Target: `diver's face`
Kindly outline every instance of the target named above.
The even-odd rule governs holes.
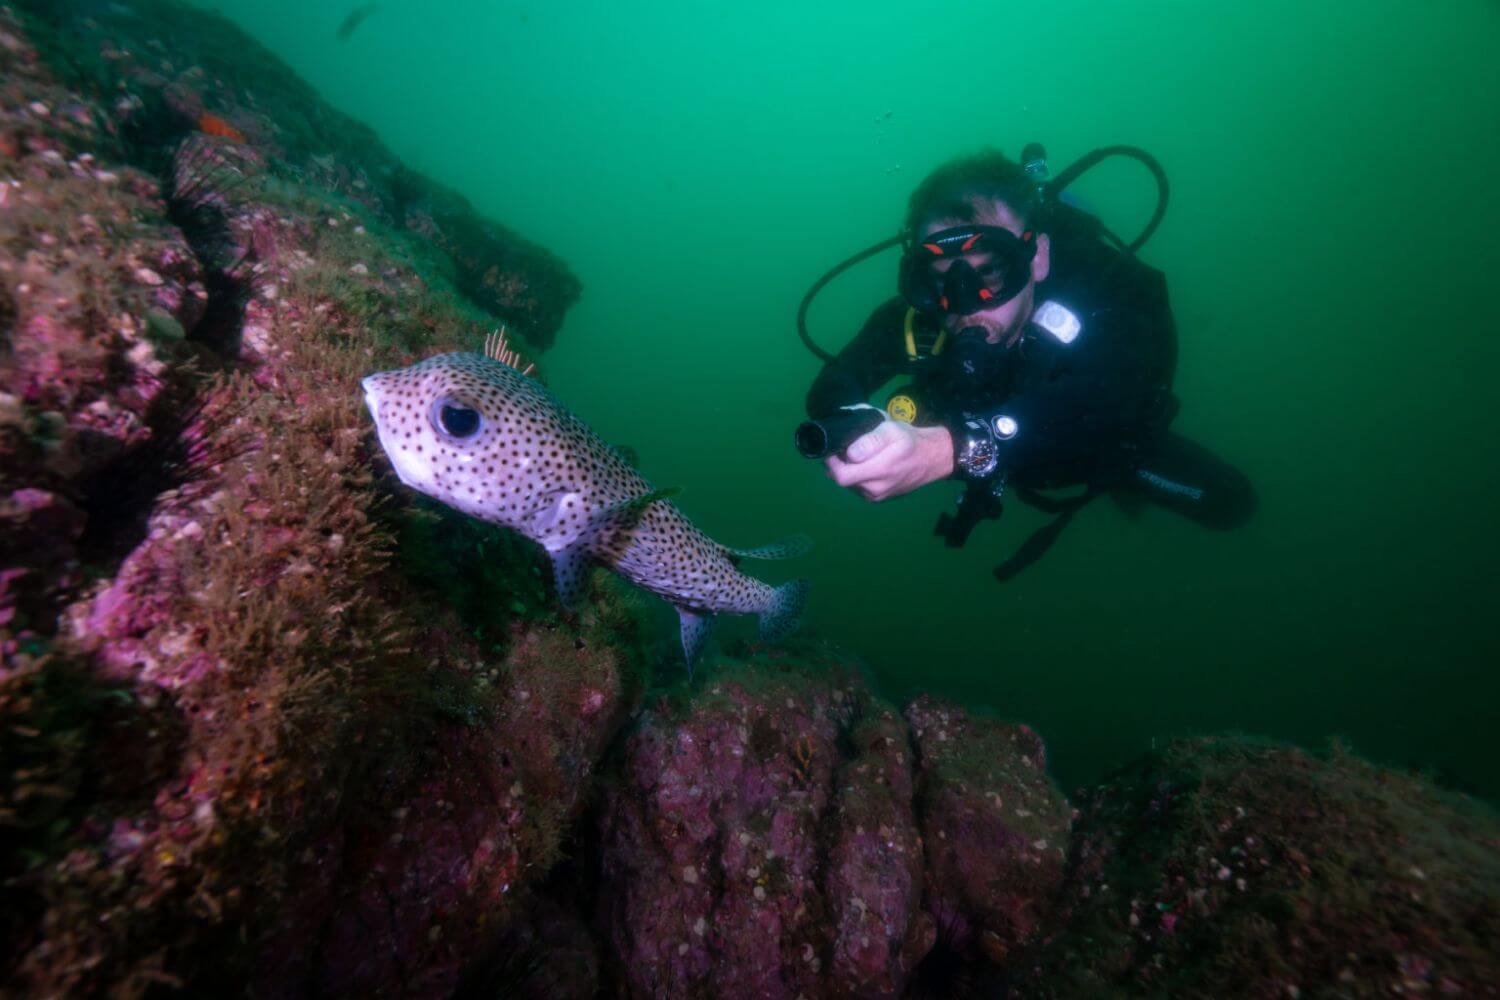
[[[946,314],[942,320],[943,327],[952,334],[969,327],[983,327],[989,343],[1013,343],[1030,317],[1034,306],[1035,284],[1045,279],[1050,267],[1050,241],[1044,233],[1037,236],[1037,251],[1031,262],[1031,280],[1020,293],[998,306],[966,315]],[[1020,237],[1025,229],[1021,220],[1008,205],[991,199],[977,198],[973,200],[974,211],[968,218],[942,217],[930,221],[920,230],[923,239],[942,230],[965,225],[986,225],[1002,227]],[[938,260],[931,264],[940,274],[953,265],[954,260]],[[985,262],[982,257],[971,262],[977,268]]]

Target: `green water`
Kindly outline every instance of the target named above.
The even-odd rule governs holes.
[[[1490,796],[1500,796],[1500,642],[1496,642],[1494,382],[1500,367],[1496,232],[1500,230],[1500,5],[1474,0],[1291,3],[997,2],[718,5],[387,0],[343,45],[333,39],[349,3],[236,0],[217,5],[288,61],[334,104],[371,124],[408,163],[460,189],[482,210],[563,255],[586,286],[545,365],[552,388],[609,439],[635,447],[653,480],[685,487],[680,503],[708,532],[733,545],[806,530],[819,546],[800,566],[767,564],[767,574],[805,573],[815,585],[807,627],[866,656],[890,694],[924,688],[1031,722],[1047,737],[1056,774],[1071,787],[1172,734],[1233,728],[1318,746],[1336,734],[1378,759],[1441,769]],[[1135,142],[1158,155],[1174,183],[1171,213],[1143,256],[1168,274],[1181,336],[1178,428],[1242,466],[1257,482],[1262,510],[1248,529],[1216,535],[1156,509],[1132,520],[1105,501],[1090,506],[1043,561],[1004,587],[988,571],[1041,521],[1017,508],[954,553],[929,534],[955,492],[949,483],[877,507],[843,492],[792,451],[789,437],[817,363],[797,344],[792,321],[800,294],[828,265],[895,230],[910,187],[942,159],[991,143],[1014,155],[1031,139],[1047,143],[1055,170],[1098,144]],[[836,348],[894,286],[895,258],[885,255],[830,287],[810,317],[815,337]],[[1120,232],[1134,232],[1150,210],[1146,175],[1117,160],[1082,180],[1076,190]]]

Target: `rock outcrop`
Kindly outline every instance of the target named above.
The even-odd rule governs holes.
[[[896,709],[876,699],[837,659],[803,644],[788,657],[759,658],[723,672],[681,701],[665,700],[645,713],[624,746],[624,759],[605,796],[601,850],[603,911],[618,975],[632,996],[715,995],[727,997],[900,996],[914,966],[933,943],[933,924],[921,911],[922,845],[912,811],[912,754]]]
[[[1079,794],[1070,872],[1045,941],[1017,963],[1013,995],[1025,997],[1123,996],[1242,997],[1500,996],[1496,973],[1500,957],[1500,837],[1494,812],[1463,798],[1439,792],[1417,778],[1377,768],[1335,747],[1326,757],[1241,739],[1205,738],[1177,742]]]

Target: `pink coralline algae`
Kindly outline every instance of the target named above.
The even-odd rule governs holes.
[[[477,951],[492,933],[485,923],[508,909],[510,886],[521,884],[525,859],[520,852],[527,805],[513,766],[505,767],[499,749],[487,738],[457,730],[444,735],[431,751],[442,763],[414,785],[380,821],[359,825],[345,841],[343,866],[350,876],[324,931],[325,971],[320,988],[330,995],[373,994],[395,982],[405,982],[412,991],[426,995],[447,995],[455,988],[467,956]]]
[[[832,688],[804,674],[717,682],[681,714],[666,706],[647,715],[628,742],[622,776],[609,793],[602,837],[610,937],[633,995],[680,994],[707,988],[726,991],[725,996],[790,996],[818,987],[827,958],[826,903],[819,886],[818,832],[827,818],[838,728],[831,714]]]
[[[845,734],[852,754],[844,759],[835,778],[835,813],[826,866],[825,883],[834,928],[828,982],[832,996],[897,997],[936,939],[933,918],[920,908],[924,862],[923,843],[913,809],[912,749],[907,730],[894,710],[881,706],[867,711]]]
[[[646,715],[627,743],[622,770],[607,796],[603,832],[605,913],[618,969],[632,995],[694,995],[701,991],[724,997],[902,996],[937,937],[937,920],[923,908],[924,870],[928,870],[928,899],[946,908],[972,905],[968,895],[949,900],[934,891],[951,888],[932,876],[933,836],[918,832],[940,821],[921,812],[922,795],[915,791],[913,741],[897,712],[872,697],[854,674],[789,665],[771,670],[750,668],[727,672],[680,705],[664,705]],[[1009,887],[989,885],[978,899],[1001,899],[1007,913],[1023,907],[1013,896],[1036,890],[1024,907],[1034,919],[1045,906],[1031,848],[983,838],[987,832],[958,824],[948,834],[962,850],[1002,859],[989,864],[999,878],[1003,865],[1025,868]],[[1017,747],[995,743],[988,765],[1023,770],[1022,754],[1041,752],[1034,738]],[[1054,809],[1039,771],[1020,783],[1040,811]],[[969,721],[972,733],[1011,731],[994,722]],[[958,708],[928,702],[921,710],[963,716]],[[1015,937],[1016,921],[995,920],[994,931]],[[938,877],[959,880],[962,874],[941,868]],[[977,770],[953,781],[984,778]]]
[[[926,892],[930,908],[953,948],[977,947],[999,965],[1016,949],[1030,941],[1046,916],[1064,872],[1071,808],[1046,774],[1045,754],[1040,738],[1028,727],[977,716],[962,709],[923,697],[906,708],[919,760],[918,809],[928,858]]]

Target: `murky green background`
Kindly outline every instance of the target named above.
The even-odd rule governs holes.
[[[333,36],[350,3],[241,0],[218,4],[350,114],[369,122],[407,162],[464,191],[482,210],[562,254],[586,286],[545,366],[553,388],[609,439],[634,446],[653,480],[686,488],[679,502],[707,531],[734,545],[807,530],[820,546],[801,566],[766,564],[768,578],[803,572],[815,582],[809,628],[866,655],[891,694],[921,686],[1034,723],[1048,740],[1056,773],[1071,786],[1172,734],[1231,728],[1319,745],[1335,734],[1384,761],[1442,769],[1458,782],[1500,796],[1500,644],[1496,638],[1497,279],[1500,6],[1486,0],[1274,3],[1102,2],[805,3],[797,0],[721,5],[388,0],[342,45]],[[1040,521],[1024,508],[979,529],[964,552],[947,551],[929,532],[954,492],[948,483],[879,507],[842,492],[793,452],[789,437],[817,363],[796,342],[792,318],[801,293],[828,265],[895,230],[909,189],[941,159],[991,143],[1014,155],[1032,138],[1048,144],[1056,170],[1096,145],[1129,141],[1153,150],[1171,173],[1173,207],[1145,257],[1168,273],[1181,333],[1179,427],[1249,470],[1262,493],[1262,513],[1248,530],[1218,536],[1156,510],[1132,520],[1105,501],[1088,508],[1044,561],[1003,587],[988,572]],[[895,257],[888,254],[832,286],[811,315],[815,336],[835,348],[894,285]],[[1134,232],[1150,210],[1147,175],[1118,161],[1091,174],[1075,189],[1121,233]]]

